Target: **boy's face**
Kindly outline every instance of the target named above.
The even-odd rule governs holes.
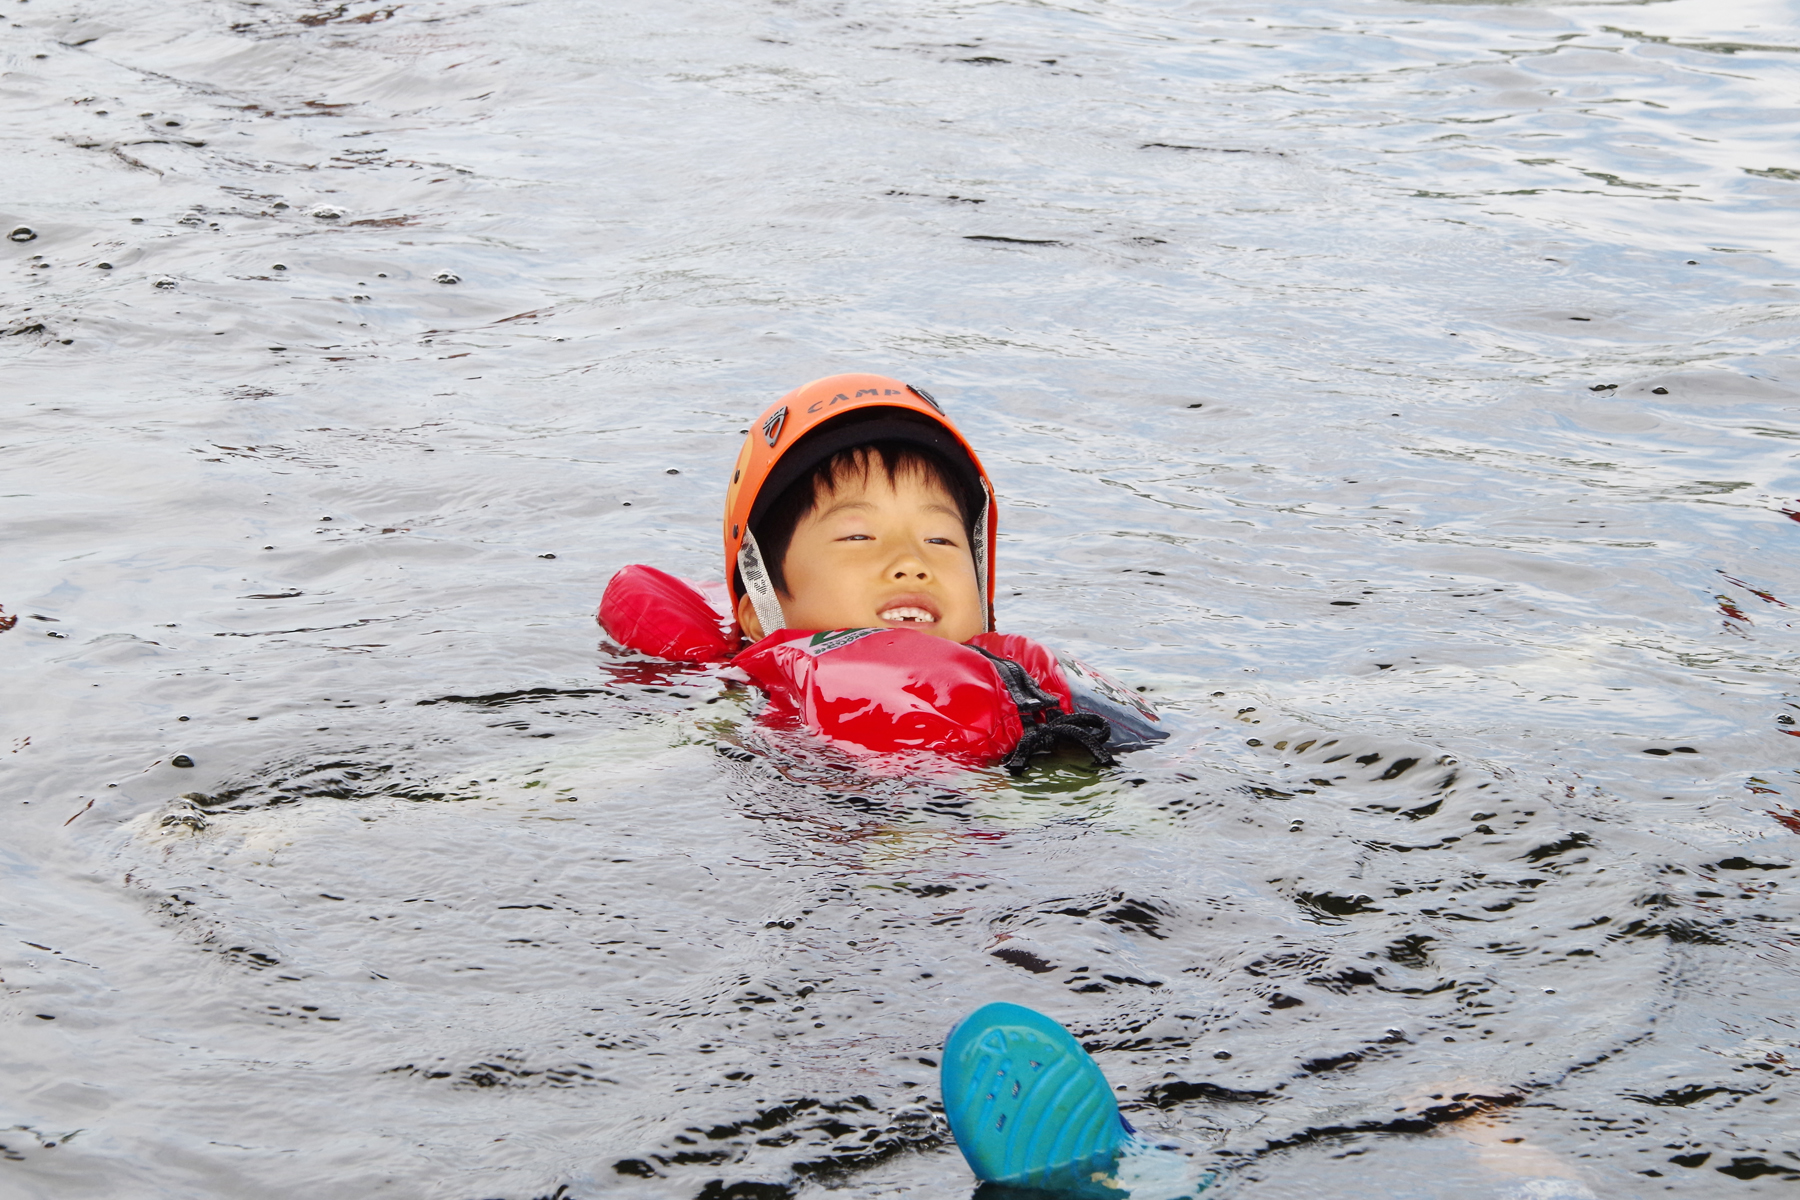
[[[903,472],[891,481],[880,469],[840,480],[834,490],[822,492],[815,508],[796,526],[783,566],[786,588],[782,596],[782,609],[790,628],[816,630],[861,627],[907,628],[962,643],[983,631],[983,614],[973,553],[955,501],[937,482],[918,472]],[[754,640],[764,635],[748,597],[737,606],[739,623]]]

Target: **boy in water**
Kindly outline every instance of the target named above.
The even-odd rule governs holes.
[[[1002,762],[1015,772],[1058,742],[1079,744],[1104,766],[1114,750],[1134,748],[1165,737],[1157,717],[1133,692],[1025,637],[995,632],[993,615],[995,499],[988,476],[968,443],[929,394],[894,379],[872,375],[841,375],[809,383],[781,398],[749,432],[728,486],[724,532],[732,616],[751,648],[733,659],[771,697],[774,720],[793,714],[798,722],[845,745],[879,752],[917,750],[970,763]],[[927,634],[933,642],[891,636],[901,632]]]

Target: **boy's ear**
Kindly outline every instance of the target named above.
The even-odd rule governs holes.
[[[753,602],[748,595],[740,596],[736,609],[736,619],[748,640],[752,642],[760,641],[765,635],[758,620]]]

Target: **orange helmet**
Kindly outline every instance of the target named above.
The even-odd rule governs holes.
[[[997,516],[993,485],[974,451],[928,392],[888,377],[869,374],[843,374],[817,380],[791,391],[764,411],[748,432],[727,489],[724,518],[725,570],[734,614],[741,596],[750,595],[766,634],[786,626],[751,529],[787,487],[835,453],[876,440],[906,440],[938,453],[985,502],[976,517],[973,543],[986,630],[993,630],[994,561],[993,546]]]

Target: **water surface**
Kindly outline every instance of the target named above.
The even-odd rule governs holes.
[[[971,1185],[935,1114],[935,1053],[950,1022],[986,1000],[1016,1000],[1057,1016],[1095,1051],[1134,1123],[1224,1168],[1227,1197],[1779,1195],[1800,1176],[1794,1132],[1795,684],[1797,139],[1795,15],[1783,4],[1151,3],[343,4],[14,0],[6,13],[2,332],[5,687],[0,1190],[22,1197],[947,1197]],[[932,389],[980,448],[1001,490],[1001,623],[1111,668],[1170,714],[1177,736],[1101,775],[1062,761],[1025,777],[877,778],[755,731],[751,699],[712,673],[637,662],[601,647],[590,615],[609,572],[628,561],[716,579],[723,477],[750,417],[792,385],[839,370],[882,370]]]

